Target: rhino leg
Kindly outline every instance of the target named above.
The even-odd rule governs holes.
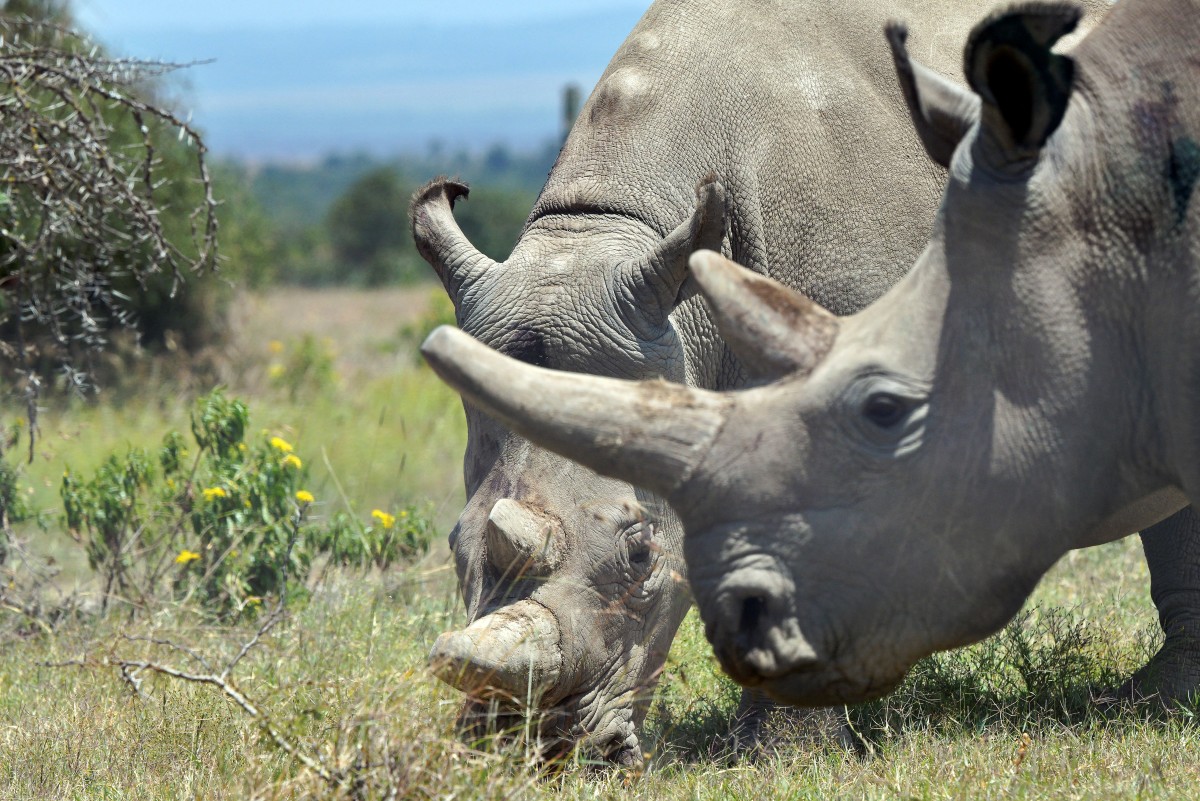
[[[1200,691],[1200,513],[1190,506],[1140,533],[1151,576],[1151,592],[1165,636],[1163,647],[1121,687],[1120,696],[1139,699],[1157,696],[1168,708]]]
[[[734,759],[755,759],[765,750],[796,742],[819,744],[834,742],[846,750],[862,756],[866,751],[865,745],[849,724],[844,707],[810,708],[780,706],[761,691],[743,688],[739,706],[735,714],[729,742]]]

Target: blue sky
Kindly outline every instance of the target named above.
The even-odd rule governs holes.
[[[647,6],[649,0],[471,0],[382,2],[378,0],[204,0],[75,0],[73,7],[82,26],[119,54],[181,62],[215,60],[182,72],[177,88],[179,103],[206,132],[215,152],[254,160],[305,159],[336,151],[368,150],[382,155],[423,148],[436,141],[447,147],[482,148],[499,141],[521,149],[536,146],[557,134],[561,88],[570,81],[590,90],[612,54]]]

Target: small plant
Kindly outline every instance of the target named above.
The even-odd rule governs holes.
[[[327,340],[320,340],[311,334],[306,334],[289,346],[277,340],[271,341],[269,348],[277,360],[272,362],[268,368],[268,375],[273,387],[286,392],[289,400],[294,401],[304,393],[321,392],[333,386],[336,380],[334,351]]]
[[[336,564],[384,567],[414,558],[425,551],[434,533],[427,517],[411,506],[392,514],[377,509],[365,525],[340,512],[322,526],[311,522],[308,513],[316,499],[305,487],[308,472],[290,441],[267,431],[248,441],[249,411],[246,405],[218,390],[199,399],[192,412],[191,443],[179,431],[168,432],[155,458],[137,448],[108,458],[90,479],[67,470],[61,485],[65,521],[71,534],[86,547],[91,567],[102,575],[105,609],[114,592],[142,607],[154,600],[169,574],[171,594],[178,600],[194,598],[225,617],[256,608],[266,596],[302,593],[315,554],[327,554]]]
[[[327,553],[332,561],[343,566],[360,567],[373,566],[383,570],[394,564],[411,561],[427,552],[435,532],[427,514],[421,514],[415,506],[411,505],[392,514],[376,509],[372,511],[370,523],[364,525],[352,517],[343,513],[337,514],[321,532],[318,546],[321,551]]]
[[[20,487],[20,468],[10,463],[6,453],[19,445],[21,425],[14,425],[6,431],[0,429],[0,565],[5,564],[8,556],[10,536],[10,524],[20,522],[33,516]]]
[[[282,592],[288,574],[297,581],[291,586],[299,591],[311,563],[310,536],[301,523],[313,499],[302,487],[305,474],[302,461],[287,440],[264,432],[259,442],[248,444],[244,439],[250,413],[244,403],[215,392],[199,400],[192,421],[192,432],[200,452],[190,477],[182,474],[181,437],[169,435],[163,450],[165,473],[174,482],[183,481],[175,506],[186,510],[191,534],[174,561],[182,568],[176,584],[199,592],[206,603],[227,612],[261,602],[262,597]]]
[[[154,476],[152,464],[146,453],[138,449],[131,449],[123,455],[111,455],[90,480],[82,481],[68,470],[63,477],[61,490],[67,527],[74,536],[84,542],[90,567],[103,575],[102,609],[106,609],[115,588],[124,598],[131,591],[145,592],[154,588],[162,574],[162,560],[153,558],[162,545],[154,535],[158,528],[146,525],[153,510],[146,497]],[[140,576],[135,578],[134,562],[141,562]]]

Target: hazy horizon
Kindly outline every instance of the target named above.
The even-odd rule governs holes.
[[[306,161],[332,153],[365,152],[380,156],[427,150],[433,142],[445,148],[479,151],[499,143],[518,151],[539,148],[559,134],[562,90],[569,83],[579,84],[586,96],[650,0],[575,0],[570,4],[540,0],[500,3],[466,0],[453,4],[386,3],[379,0],[348,0],[335,7],[309,0],[211,1],[203,6],[158,0],[76,0],[73,7],[80,25],[116,54],[182,63],[203,62],[180,72],[172,83],[180,111],[200,125],[216,155],[254,161]]]

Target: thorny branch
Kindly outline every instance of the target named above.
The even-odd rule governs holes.
[[[217,264],[217,207],[203,141],[193,125],[151,99],[151,83],[182,65],[107,57],[79,34],[52,24],[0,18],[0,358],[13,364],[26,401],[32,433],[46,364],[54,364],[70,387],[86,388],[90,358],[106,346],[109,329],[134,325],[125,286],[144,288],[148,278],[159,273],[169,276],[172,295],[187,275],[214,271]],[[190,186],[167,186],[162,139],[176,135],[187,147],[193,162]],[[163,217],[173,202],[185,206],[188,232],[168,230]]]

